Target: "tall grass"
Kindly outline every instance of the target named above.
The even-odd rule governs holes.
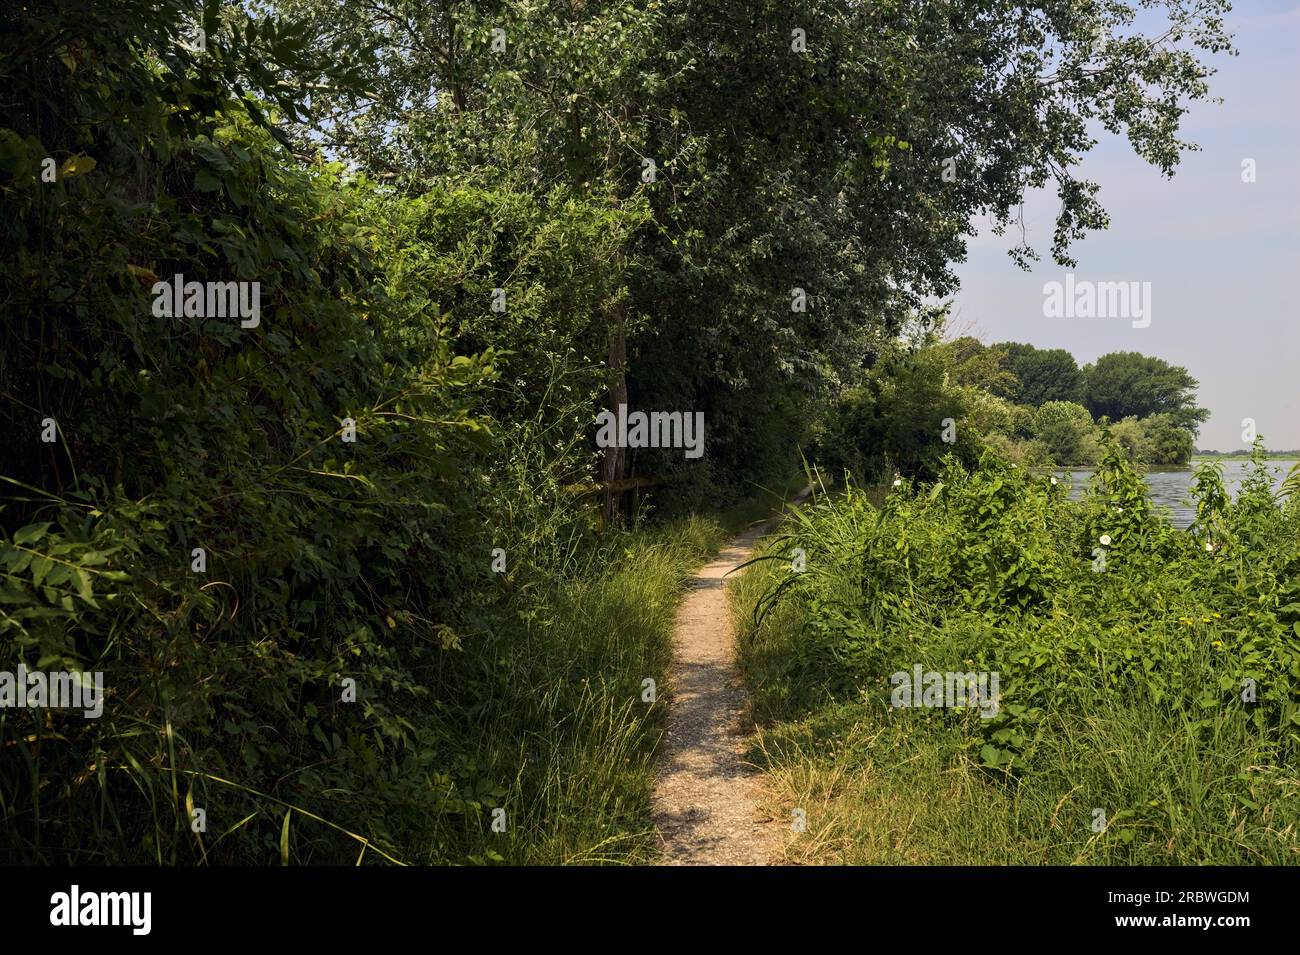
[[[0,859],[7,862],[155,863],[204,862],[526,863],[539,864],[639,862],[653,858],[650,795],[667,698],[643,703],[643,680],[665,683],[677,599],[694,568],[716,549],[727,533],[716,520],[694,518],[656,527],[589,536],[563,558],[524,568],[482,612],[482,623],[420,671],[426,691],[369,695],[361,705],[409,729],[418,745],[372,743],[337,723],[320,744],[341,753],[333,779],[355,779],[354,785],[325,785],[318,765],[300,765],[276,787],[250,786],[246,774],[223,763],[180,726],[201,726],[188,699],[166,697],[166,676],[143,674],[138,685],[149,707],[108,706],[97,722],[49,712],[27,732],[8,710],[1,711]],[[71,732],[96,734],[98,756],[77,773],[62,772]],[[344,745],[390,764],[383,773],[342,761]],[[207,831],[190,831],[194,808],[207,812]]]
[[[477,755],[485,775],[502,781],[501,787],[480,797],[480,810],[505,809],[505,832],[493,832],[491,812],[481,810],[466,817],[464,826],[453,828],[445,821],[420,851],[419,862],[453,861],[457,855],[516,864],[646,863],[654,857],[654,832],[648,818],[656,753],[669,700],[662,691],[672,651],[671,637],[677,601],[690,574],[725,539],[724,527],[715,520],[695,517],[659,527],[613,534],[565,578],[540,585],[516,601],[516,625],[494,633],[481,657],[491,665],[479,690],[480,708],[464,726],[466,750]],[[643,702],[646,679],[655,680],[656,702]]]
[[[1300,864],[1300,780],[1293,666],[1300,639],[1293,624],[1297,507],[1243,499],[1201,516],[1204,528],[1177,533],[1156,513],[1136,516],[1107,573],[1093,573],[1088,547],[1098,520],[1125,521],[1115,502],[1126,484],[1117,476],[1076,505],[1043,479],[995,471],[984,478],[949,475],[946,489],[896,489],[879,509],[856,492],[791,515],[757,562],[732,585],[732,610],[740,637],[740,662],[762,728],[752,757],[769,772],[776,813],[804,808],[808,827],[787,846],[791,861],[866,864]],[[915,662],[935,669],[1002,670],[1003,714],[986,722],[976,712],[891,707],[887,675]],[[1243,706],[1237,695],[1245,674],[1259,680],[1260,702]],[[787,555],[795,545],[807,551],[807,572],[792,575]],[[1026,578],[1052,583],[1021,607]],[[1001,551],[1000,534],[1015,526],[1015,547]],[[981,495],[996,483],[1005,511]]]

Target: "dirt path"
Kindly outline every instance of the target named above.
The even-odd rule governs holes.
[[[746,694],[734,661],[734,634],[728,615],[724,575],[749,558],[755,542],[768,528],[758,526],[733,541],[696,575],[691,589],[679,607],[674,638],[673,704],[668,721],[664,759],[654,796],[654,818],[662,839],[663,863],[677,865],[765,865],[776,861],[786,829],[779,820],[764,820],[757,815],[761,791],[758,771],[744,760],[745,743],[754,726],[744,724]]]

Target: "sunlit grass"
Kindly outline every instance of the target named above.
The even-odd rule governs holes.
[[[765,770],[773,817],[788,818],[793,807],[806,811],[807,830],[787,843],[788,862],[801,863],[968,865],[1300,864],[1300,770],[1280,755],[1288,731],[1264,732],[1238,708],[1177,708],[1141,680],[1122,693],[1083,673],[1052,696],[1025,770],[1011,773],[982,764],[980,716],[939,710],[893,709],[873,673],[845,682],[842,646],[809,623],[823,608],[861,604],[862,540],[875,528],[872,510],[825,502],[792,516],[766,546],[778,559],[755,562],[731,587],[732,614],[740,636],[740,661],[762,729],[750,757]],[[1149,608],[1147,622],[1135,624],[1130,638],[1180,679],[1173,690],[1196,695],[1238,672],[1211,641],[1209,628],[1228,626],[1213,616],[1176,619]],[[955,659],[970,652],[966,609],[920,598],[917,611],[890,622],[865,605],[858,616],[867,641],[875,619],[886,647],[914,640],[924,659]],[[787,551],[797,542],[817,554],[809,584],[772,603],[769,597],[792,578]],[[1088,613],[1086,600],[1108,599],[1104,590],[1057,604],[1054,618],[1063,632],[1073,629],[1064,613]],[[942,531],[904,522],[914,548]],[[1081,587],[1094,583],[1082,560]],[[1005,637],[1015,633],[1015,623],[1001,623]]]

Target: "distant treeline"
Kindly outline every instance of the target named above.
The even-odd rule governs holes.
[[[1231,451],[1196,450],[1193,456],[1200,457],[1249,458],[1252,453],[1250,449],[1239,449]],[[1268,450],[1263,453],[1266,457],[1282,459],[1293,459],[1300,458],[1300,449],[1293,449],[1289,450]]]
[[[1195,433],[1209,412],[1195,403],[1197,382],[1186,369],[1136,352],[1114,352],[1081,367],[1069,352],[1013,342],[986,345],[969,336],[943,341],[941,324],[924,329],[920,322],[913,336],[902,339],[871,369],[862,385],[847,390],[818,435],[815,457],[835,475],[846,469],[861,479],[874,480],[895,471],[909,477],[934,477],[948,452],[973,465],[989,449],[1025,467],[1097,464],[1102,454],[1101,433],[1107,428],[1131,461],[1141,466],[1187,465],[1193,453]]]

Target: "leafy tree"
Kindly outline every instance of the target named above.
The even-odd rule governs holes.
[[[1011,390],[1010,397],[1017,402],[1036,407],[1050,401],[1083,402],[1085,390],[1085,379],[1073,355],[1063,349],[1039,349],[1029,344],[1009,342],[995,347],[1002,349],[1006,356],[1004,366],[1014,377],[1017,383]]]
[[[1062,401],[1050,401],[1041,406],[1034,415],[1034,436],[1046,445],[1054,462],[1059,465],[1090,464],[1095,456],[1096,448],[1092,433],[1093,425],[1091,416],[1086,408],[1075,403]]]
[[[1142,421],[1134,417],[1129,417],[1110,425],[1109,431],[1114,442],[1125,454],[1130,462],[1139,467],[1151,464],[1152,453]]]
[[[1167,414],[1156,414],[1142,420],[1143,434],[1149,455],[1148,463],[1157,465],[1178,466],[1186,466],[1190,462],[1194,449],[1194,437],[1188,429],[1180,425],[1175,416]]]
[[[1141,156],[1170,171],[1182,147],[1172,135],[1173,101],[1203,97],[1208,72],[1190,51],[1220,49],[1225,41],[1218,7],[1166,8],[1177,29],[1135,41],[1129,12],[1122,5],[981,3],[909,4],[737,2],[670,4],[665,62],[688,64],[665,87],[692,136],[671,174],[672,188],[650,194],[664,232],[644,234],[655,256],[654,285],[641,285],[633,293],[660,332],[653,369],[694,364],[709,401],[726,408],[726,392],[793,378],[813,393],[849,382],[888,349],[888,341],[925,295],[947,295],[957,284],[949,263],[962,259],[973,216],[986,213],[1003,228],[1014,225],[1023,190],[1055,181],[1063,202],[1052,253],[1065,262],[1072,239],[1106,223],[1092,184],[1076,180],[1071,166],[1091,145],[1090,120],[1127,131]],[[790,287],[806,288],[814,305],[806,313],[790,314]],[[792,27],[808,38],[807,52],[790,51]],[[746,103],[746,123],[734,120],[737,102]],[[1016,253],[1025,262],[1037,254],[1024,245]],[[985,68],[994,62],[1001,71],[991,83]]]
[[[1074,167],[1093,143],[1092,124],[1125,132],[1139,155],[1170,174],[1184,148],[1176,129],[1186,103],[1207,96],[1210,71],[1197,56],[1227,49],[1221,1],[1157,3],[1169,22],[1149,36],[1133,31],[1130,7],[1077,0],[845,4],[836,0],[726,0],[604,4],[548,3],[525,5],[445,0],[281,0],[282,7],[375,52],[377,65],[368,95],[313,93],[316,135],[403,190],[484,176],[542,196],[557,188],[620,208],[644,198],[652,217],[606,260],[628,291],[606,298],[608,405],[632,396],[644,405],[703,410],[711,426],[708,455],[694,467],[722,488],[753,479],[774,457],[753,436],[777,431],[786,445],[799,440],[798,426],[888,349],[889,340],[927,296],[950,294],[973,220],[987,216],[1001,229],[1014,227],[1025,190],[1055,184],[1063,202],[1051,249],[1058,261],[1068,262],[1071,241],[1106,222],[1093,184],[1076,178]],[[617,477],[630,460],[607,452],[602,477]],[[1038,254],[1023,242],[1014,253],[1023,264]],[[803,289],[807,308],[791,309],[793,289]],[[654,182],[641,180],[648,159],[657,164]],[[685,467],[660,458],[655,467]]]
[[[901,347],[877,364],[862,387],[847,392],[829,416],[816,456],[834,478],[847,469],[858,481],[889,480],[894,470],[910,479],[933,480],[941,470],[943,457],[952,451],[972,464],[981,448],[976,436],[963,430],[969,421],[963,390],[950,386],[947,379],[948,354],[942,349],[931,346],[912,350]],[[945,431],[957,440],[950,443],[944,440]],[[987,409],[981,409],[977,417],[984,418]]]
[[[1075,403],[1064,401],[1051,401],[1038,408],[1034,415],[1034,429],[1039,432],[1061,421],[1066,421],[1077,424],[1083,427],[1090,427],[1092,423],[1092,416],[1084,406]]]
[[[1208,410],[1195,404],[1195,391],[1199,383],[1184,367],[1172,365],[1162,359],[1133,352],[1116,352],[1102,356],[1094,363],[1085,367],[1086,387],[1085,404],[1095,417],[1107,417],[1114,421],[1130,416],[1143,418],[1156,414],[1168,414],[1176,425],[1194,435],[1209,415]]]
[[[951,353],[950,378],[957,385],[978,387],[989,394],[1014,401],[1017,384],[1015,376],[1005,367],[1007,354],[1004,346],[986,346],[976,338],[969,336],[962,336],[944,343],[943,347]]]

